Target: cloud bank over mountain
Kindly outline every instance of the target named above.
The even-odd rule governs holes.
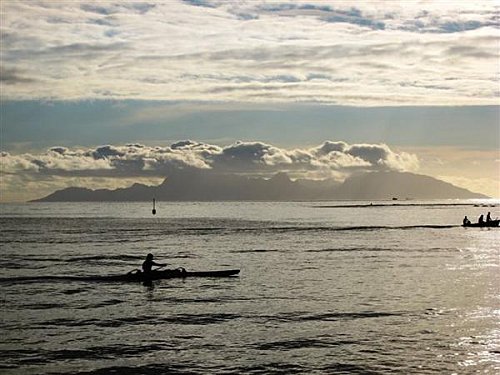
[[[263,0],[221,1],[217,0],[117,1],[76,0],[72,1],[20,0],[2,2],[0,73],[2,146],[2,183],[0,201],[24,200],[37,189],[46,192],[69,185],[114,188],[136,181],[153,185],[171,170],[186,169],[229,172],[266,176],[282,169],[294,177],[343,179],[354,171],[415,170],[420,163],[420,172],[452,181],[496,197],[500,194],[498,153],[499,21],[500,7],[493,1],[383,1]],[[196,139],[207,143],[189,143],[163,147],[177,139]],[[263,141],[222,147],[238,139]],[[309,147],[331,138],[348,141]],[[393,151],[398,146],[406,153]],[[48,152],[39,151],[58,145]]]
[[[342,179],[354,171],[414,171],[418,169],[419,161],[415,155],[391,150],[386,144],[351,144],[341,141],[327,141],[317,147],[288,149],[278,147],[262,142],[239,142],[223,147],[205,143],[187,140],[174,143],[169,146],[148,146],[140,144],[129,144],[121,146],[106,145],[94,148],[79,148],[53,147],[43,153],[35,155],[29,154],[12,155],[4,152],[0,155],[4,174],[20,174],[52,176],[121,177],[164,177],[173,171],[181,169],[193,169],[212,170],[218,173],[232,173],[268,176],[278,172],[287,172],[296,177],[334,178]]]
[[[453,1],[367,1],[355,3],[348,1],[233,1],[198,0],[154,2],[103,2],[87,1],[53,2],[34,0],[30,1],[6,1],[2,6],[2,81],[4,97],[10,100],[29,99],[57,100],[98,99],[149,99],[153,100],[272,103],[314,102],[332,104],[369,106],[392,105],[469,105],[498,103],[498,77],[499,7],[492,1],[457,2]]]

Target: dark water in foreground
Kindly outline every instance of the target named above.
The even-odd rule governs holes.
[[[221,374],[289,374],[486,373],[500,372],[500,229],[463,228],[458,225],[465,214],[475,218],[489,209],[494,217],[500,215],[499,208],[451,205],[319,208],[320,203],[159,203],[157,216],[152,217],[149,205],[137,203],[1,205],[1,278],[42,275],[99,275],[123,273],[140,265],[145,254],[151,252],[174,267],[182,266],[191,270],[241,269],[240,278],[165,280],[146,286],[140,284],[49,281],[32,283],[2,282],[0,373],[13,374],[69,373],[100,374],[216,373]]]

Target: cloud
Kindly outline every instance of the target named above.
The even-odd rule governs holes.
[[[181,0],[184,2],[190,5],[200,7],[215,8],[215,5],[210,2],[211,1],[203,0]]]
[[[484,59],[498,59],[498,53],[491,51],[486,51],[482,49],[472,45],[467,45],[465,46],[453,46],[448,48],[445,52],[446,56],[447,55],[455,56],[461,58]]]
[[[236,2],[199,0],[156,2],[101,2],[89,1],[55,2],[18,0],[3,4],[2,40],[3,98],[8,99],[76,100],[81,99],[122,98],[155,100],[245,103],[279,103],[313,102],[364,106],[387,105],[458,105],[497,104],[498,70],[498,10],[491,1],[465,2],[459,7],[447,1],[426,2],[409,1],[402,7],[396,2],[360,2],[353,7],[352,2],[339,0],[327,5],[322,1],[254,1]],[[412,81],[415,85],[399,85],[403,81]]]
[[[305,16],[314,17],[325,22],[334,23],[349,23],[357,26],[366,27],[373,29],[379,29],[383,30],[385,26],[384,22],[368,17],[363,16],[363,13],[360,9],[353,7],[345,9],[332,7],[327,5],[301,4],[284,3],[282,4],[265,4],[259,8],[263,11],[278,15],[290,17]]]
[[[88,2],[80,4],[80,9],[86,12],[88,12],[106,16],[118,13],[129,10],[134,13],[142,14],[146,13],[152,9],[157,5],[153,3],[135,2],[125,2],[112,4],[100,5],[93,3]]]
[[[288,156],[286,151],[262,142],[236,142],[235,144],[222,148],[220,153],[212,155],[214,168],[217,170],[239,172],[245,171],[249,172],[268,171],[275,170],[281,167],[288,167],[293,164],[293,160]]]
[[[25,76],[18,69],[14,68],[8,68],[0,67],[0,81],[4,84],[10,85],[26,83],[33,83],[35,80]]]
[[[306,177],[319,172],[325,177],[338,176],[345,176],[354,171],[383,170],[417,170],[419,161],[414,155],[393,152],[386,144],[356,144],[350,145],[344,142],[336,142],[328,141],[317,147],[289,149],[281,148],[262,142],[238,142],[224,147],[188,140],[177,142],[169,146],[147,146],[139,144],[129,144],[121,146],[107,145],[89,149],[72,149],[56,146],[39,155],[27,154],[14,155],[4,152],[0,156],[4,175],[13,175],[84,177],[128,178],[133,177],[165,177],[174,171],[185,169],[195,169],[212,170],[218,173],[258,174],[268,176],[281,171],[291,172],[295,177]]]
[[[483,149],[471,147],[438,146],[440,147],[419,147],[405,149],[411,154],[417,154],[420,164],[419,173],[432,176],[476,192],[480,192],[492,197],[500,198],[500,165],[495,161],[499,159],[500,153],[498,146],[487,149]]]

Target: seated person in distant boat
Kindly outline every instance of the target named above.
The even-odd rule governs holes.
[[[163,267],[167,265],[168,264],[163,264],[154,262],[153,258],[153,254],[149,253],[146,258],[142,265],[142,269],[143,273],[147,274],[152,272],[152,267],[154,266]]]
[[[463,225],[465,226],[471,224],[470,220],[466,217],[468,216],[465,216],[463,220]]]
[[[489,222],[493,220],[491,220],[491,216],[490,212],[488,212],[486,218],[486,222]]]
[[[478,223],[482,224],[483,222],[484,224],[484,216],[485,215],[481,214],[478,220]]]

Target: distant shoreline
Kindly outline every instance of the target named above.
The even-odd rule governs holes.
[[[329,205],[311,206],[317,208],[353,208],[376,207],[393,207],[416,206],[428,207],[443,206],[463,206],[486,207],[498,207],[498,204],[488,204],[466,203],[395,203],[389,204],[378,203],[374,204],[361,204],[339,205]]]

